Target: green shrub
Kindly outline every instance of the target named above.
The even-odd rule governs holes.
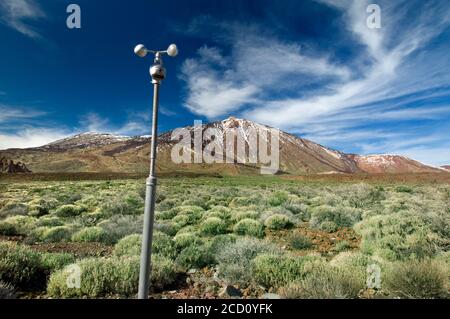
[[[232,234],[224,234],[215,236],[208,242],[210,254],[211,253],[213,255],[215,263],[217,263],[217,259],[216,257],[224,248],[234,244],[236,241],[238,237],[236,235]]]
[[[134,295],[138,289],[139,271],[139,263],[140,261],[138,256],[132,256],[128,257],[98,258],[85,259],[77,264],[80,268],[81,272],[81,288],[68,288],[66,282],[70,273],[67,268],[53,273],[50,278],[47,289],[47,293],[52,297],[61,297],[66,298],[87,296],[92,298],[111,295],[130,296]],[[161,288],[173,282],[176,277],[175,264],[169,259],[155,254],[152,259],[151,286]]]
[[[305,262],[311,261],[313,257],[296,257],[285,255],[261,254],[254,259],[251,263],[254,280],[261,285],[268,288],[285,286],[291,282],[300,280],[305,277],[306,272],[304,268]]]
[[[110,199],[102,204],[101,209],[103,211],[109,216],[120,215],[140,215],[143,211],[143,207],[144,203],[142,199],[134,194],[122,194]]]
[[[349,242],[345,240],[343,240],[338,242],[337,242],[333,249],[334,250],[338,252],[340,252],[345,251],[350,249],[351,247]]]
[[[205,213],[204,218],[212,218],[210,217],[218,218],[226,222],[228,222],[230,219],[231,215],[229,211],[215,210],[211,210]]]
[[[193,223],[194,222],[190,220],[189,216],[183,215],[176,215],[172,220],[173,224],[179,229],[180,229]]]
[[[153,237],[152,248],[152,252],[172,259],[176,257],[177,255],[177,251],[175,247],[174,243],[171,237],[159,231],[154,231]]]
[[[296,282],[290,283],[285,287],[281,288],[279,292],[282,297],[289,299],[342,299],[346,298],[351,299],[357,298],[359,293],[365,286],[364,276],[358,275],[346,269],[329,267],[325,264],[319,264],[314,267],[312,267],[304,279]]]
[[[6,221],[0,221],[0,233],[1,235],[10,236],[17,235],[17,232],[15,227],[13,224],[13,223]]]
[[[310,249],[313,245],[310,239],[307,237],[303,235],[297,233],[293,233],[289,238],[289,243],[292,248],[298,250]]]
[[[208,266],[212,265],[214,262],[214,258],[211,252],[209,244],[204,244],[196,242],[188,246],[181,251],[176,258],[176,263],[186,270],[193,268],[198,269]]]
[[[247,285],[252,282],[253,276],[250,264],[253,259],[258,255],[264,253],[276,253],[278,250],[276,246],[263,241],[252,238],[238,238],[235,243],[229,244],[222,247],[217,253],[216,258],[218,265],[219,276],[229,284]]]
[[[265,221],[265,225],[268,229],[275,230],[279,230],[289,228],[293,226],[293,224],[287,216],[280,214],[276,214],[269,216]]]
[[[296,204],[288,203],[284,205],[284,207],[297,217],[303,221],[307,221],[310,219],[311,215],[310,210],[308,206],[304,204]]]
[[[289,194],[283,191],[277,191],[279,192],[275,192],[268,200],[269,205],[274,206],[279,206],[286,202],[288,199]]]
[[[87,210],[86,207],[82,206],[72,205],[74,204],[69,204],[67,205],[63,205],[56,209],[55,214],[59,217],[73,217],[77,216],[81,214]]]
[[[411,187],[403,185],[402,185],[395,187],[395,191],[399,193],[408,193],[412,194],[414,191]]]
[[[260,215],[260,213],[255,211],[236,211],[238,212],[233,212],[231,219],[233,222],[238,222],[244,219],[255,219],[255,220],[259,219]]]
[[[14,202],[12,203],[7,203],[0,211],[0,218],[4,218],[14,216],[22,216],[27,214],[28,212],[28,207],[26,204]]]
[[[186,232],[184,233],[180,233],[176,235],[173,239],[175,246],[177,250],[181,250],[191,245],[196,244],[201,244],[203,243],[201,239],[194,233],[190,232]]]
[[[167,235],[158,231],[154,231],[153,235],[152,248],[152,253],[157,254],[170,258],[174,258],[177,253],[175,248],[174,243],[171,238]],[[139,255],[141,252],[142,239],[142,235],[137,234],[133,234],[125,237],[120,240],[115,246],[114,253],[119,256],[128,255]]]
[[[72,254],[66,253],[44,253],[42,254],[41,255],[41,259],[43,267],[49,270],[50,273],[56,270],[60,270],[66,266],[75,262],[75,258]]]
[[[209,217],[200,224],[200,231],[202,234],[209,235],[214,235],[223,234],[227,232],[227,224],[221,219],[217,217]]]
[[[323,221],[318,227],[319,230],[330,233],[336,232],[338,230],[338,226],[335,222],[331,221]]]
[[[71,227],[67,226],[57,226],[55,227],[41,227],[37,228],[32,232],[31,237],[36,240],[42,242],[50,243],[65,242],[69,241],[73,232]]]
[[[313,208],[311,218],[309,222],[311,227],[316,228],[321,228],[321,224],[326,221],[330,222],[334,222],[338,227],[351,227],[357,222],[361,220],[361,211],[357,209],[348,207],[335,207],[324,205],[317,207]]]
[[[14,235],[27,235],[35,226],[36,218],[28,216],[13,216],[9,217],[2,221],[0,221],[0,234],[9,236]]]
[[[422,261],[414,260],[409,260],[402,262],[397,262],[392,264],[383,275],[383,288],[393,296],[397,297],[414,299],[423,298],[429,299],[432,298],[444,298],[448,297],[448,287],[446,287],[449,276],[449,269],[444,267],[435,261],[427,259]]]
[[[141,252],[142,235],[137,234],[133,234],[125,237],[118,241],[118,242],[114,247],[114,254],[117,256],[131,256],[135,255],[136,256],[140,254]]]
[[[107,220],[104,220],[96,225],[104,229],[107,234],[108,242],[111,243],[116,243],[120,239],[128,235],[141,233],[143,228],[143,220],[142,216],[126,215],[116,215]]]
[[[355,226],[355,230],[362,236],[361,250],[365,253],[377,255],[385,259],[392,261],[406,259],[410,257],[416,257],[421,258],[433,256],[440,251],[440,247],[442,244],[442,239],[431,231],[428,225],[418,216],[414,214],[398,213],[387,215],[379,215],[370,217]]]
[[[45,287],[46,279],[49,270],[43,265],[40,254],[24,246],[19,245],[7,242],[0,242],[0,281],[2,281],[12,285],[17,288],[24,290],[39,290]]]
[[[37,218],[36,225],[38,227],[48,227],[63,226],[64,224],[64,223],[60,218],[53,216],[45,216],[38,219]]]
[[[107,233],[106,232],[103,228],[96,226],[92,227],[90,227],[82,229],[79,231],[72,235],[71,240],[74,242],[101,242],[106,241],[107,237]]]
[[[259,238],[264,237],[264,225],[260,222],[256,220],[247,218],[238,222],[233,228],[233,230],[236,234],[241,235],[245,235],[257,237]]]
[[[200,220],[203,215],[204,211],[204,209],[200,207],[196,206],[181,206],[173,208],[173,210],[177,211],[177,216],[173,218],[173,222],[179,223],[175,220],[181,216],[185,217],[184,222],[182,226],[195,224],[196,223]]]
[[[155,216],[156,220],[170,220],[174,218],[177,214],[178,213],[174,210],[167,210],[165,211],[157,211]]]

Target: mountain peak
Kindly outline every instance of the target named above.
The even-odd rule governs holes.
[[[101,133],[90,131],[81,133],[65,138],[56,141],[43,146],[42,148],[51,149],[68,149],[83,148],[96,147],[103,146],[115,143],[119,143],[131,139],[127,136],[116,135],[105,133]]]

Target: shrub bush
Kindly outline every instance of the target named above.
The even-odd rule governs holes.
[[[308,206],[302,203],[303,204],[296,204],[288,203],[284,205],[284,208],[288,210],[293,214],[303,221],[307,221],[310,219],[311,215],[310,210]]]
[[[141,252],[142,239],[142,235],[137,234],[133,234],[125,237],[120,240],[115,246],[114,253],[119,256],[124,256],[139,255]],[[153,235],[152,248],[152,253],[161,255],[169,258],[173,258],[176,256],[177,252],[174,246],[174,243],[171,238],[167,235],[158,231],[154,231]]]
[[[316,228],[320,228],[322,223],[326,221],[330,222],[334,222],[338,227],[351,227],[357,222],[361,220],[361,211],[358,209],[347,207],[335,207],[324,205],[317,207],[313,208],[311,218],[309,222],[311,227]]]
[[[244,219],[255,219],[255,220],[259,219],[260,215],[261,215],[259,212],[255,211],[235,211],[237,212],[233,212],[231,216],[231,221],[236,222],[238,222]]]
[[[229,204],[229,207],[235,208],[238,207],[245,207],[247,206],[260,204],[262,201],[261,197],[257,196],[248,196],[244,197],[234,197]]]
[[[279,192],[275,192],[268,200],[269,205],[274,206],[279,206],[286,202],[288,199],[289,194],[287,192],[281,191],[277,191]]]
[[[97,226],[93,226],[95,227],[90,227],[84,228],[72,235],[71,239],[75,242],[102,242],[107,240],[107,235],[106,231],[102,228]]]
[[[14,216],[22,216],[27,214],[28,212],[28,207],[26,204],[13,202],[11,203],[7,203],[0,211],[0,218],[4,218]]]
[[[402,185],[395,187],[395,191],[399,193],[408,193],[412,194],[414,191],[411,187],[403,185]]]
[[[287,216],[279,214],[275,214],[270,216],[265,220],[265,225],[268,229],[275,230],[279,230],[289,228],[293,226],[293,224]]]
[[[223,234],[227,232],[227,224],[221,219],[217,217],[209,217],[200,224],[200,232],[205,235],[214,235]]]
[[[335,222],[331,221],[323,221],[318,227],[319,230],[330,233],[336,232],[338,230],[338,226]]]
[[[247,285],[252,282],[253,278],[252,269],[251,271],[250,262],[258,255],[264,253],[276,253],[278,250],[276,246],[263,241],[252,238],[238,238],[235,243],[224,246],[221,250],[218,251],[216,258],[218,265],[219,276],[229,284]]]
[[[238,234],[239,235],[243,235],[252,236],[260,238],[264,237],[264,225],[260,222],[256,220],[247,218],[243,219],[236,224],[233,228],[234,233]]]
[[[9,236],[14,235],[27,235],[35,226],[36,218],[28,216],[13,216],[9,217],[2,221],[0,221],[0,234]]]
[[[59,217],[74,217],[79,215],[86,211],[88,209],[84,206],[79,206],[71,204],[67,204],[69,205],[63,205],[56,209],[55,214]]]
[[[38,227],[48,227],[63,226],[64,224],[64,223],[60,218],[53,216],[45,216],[38,219],[37,218],[36,225]]]
[[[202,240],[195,233],[189,232],[183,232],[185,233],[180,233],[176,235],[173,239],[175,246],[177,250],[181,250],[191,245],[196,244],[203,244]]]
[[[131,193],[132,194],[121,194],[114,197],[103,203],[101,207],[101,210],[110,216],[119,215],[140,215],[143,211],[143,207],[144,203],[142,199],[135,194]]]
[[[278,291],[282,297],[290,299],[332,299],[357,298],[360,291],[365,288],[364,276],[359,276],[348,270],[340,268],[335,268],[328,266],[325,263],[311,268],[305,278],[299,281],[293,283],[289,283],[288,286],[282,288]]]
[[[2,281],[12,285],[15,287],[25,291],[42,289],[45,285],[48,272],[42,262],[40,254],[24,246],[19,245],[7,242],[0,242],[0,281]]]
[[[444,298],[448,297],[448,288],[446,286],[449,274],[449,269],[444,267],[435,261],[427,259],[428,260],[409,260],[402,262],[396,262],[391,265],[384,274],[383,288],[393,296],[397,297],[414,299],[423,298],[429,299],[432,298]]]
[[[210,254],[211,253],[213,255],[215,263],[217,263],[217,259],[216,257],[219,253],[220,252],[227,247],[234,244],[236,241],[238,237],[236,235],[232,234],[224,234],[215,236],[208,242]]]
[[[304,264],[314,259],[316,257],[296,257],[285,255],[261,254],[254,259],[251,263],[253,276],[256,282],[265,287],[269,288],[285,286],[291,282],[300,280],[307,274],[304,268]]]
[[[116,215],[107,220],[104,220],[96,225],[104,229],[107,234],[108,242],[111,243],[116,243],[120,239],[128,235],[133,234],[141,233],[143,226],[143,220],[142,216],[125,215]]]
[[[183,249],[178,255],[176,259],[176,263],[182,267],[185,270],[192,269],[190,268],[198,269],[214,264],[214,258],[212,254],[210,249],[210,245],[201,243],[195,242]]]
[[[125,237],[118,241],[118,242],[114,247],[114,254],[117,256],[128,256],[139,255],[141,252],[142,235],[138,234],[133,234]]]
[[[395,214],[385,215],[378,215],[370,217],[355,226],[355,230],[362,236],[361,250],[365,253],[377,255],[385,259],[392,261],[406,259],[410,257],[417,257],[421,258],[433,256],[439,252],[439,246],[442,245],[442,239],[434,234],[421,218],[414,214],[407,214],[400,212]]]
[[[310,239],[307,237],[303,235],[297,233],[293,233],[295,234],[290,235],[289,239],[289,243],[292,248],[298,250],[310,249],[313,245]]]
[[[333,250],[339,252],[345,251],[350,249],[351,247],[349,242],[345,240],[340,240],[342,241],[337,242],[334,247]]]
[[[39,227],[34,230],[30,235],[30,239],[42,242],[50,243],[65,242],[70,241],[71,236],[73,231],[71,227],[67,226],[57,226],[55,227]]]
[[[49,270],[49,273],[53,272],[53,271],[62,269],[66,266],[75,262],[75,258],[72,254],[66,253],[45,253],[41,254],[41,261],[44,268]]]
[[[32,200],[28,204],[29,208],[28,209],[28,215],[36,217],[40,217],[48,214],[50,210],[51,210],[57,207],[59,203],[56,199],[50,198],[40,198]]]
[[[81,287],[69,289],[66,283],[67,278],[70,273],[67,268],[53,273],[50,278],[47,289],[47,293],[52,297],[59,297],[66,298],[87,296],[92,298],[111,295],[130,296],[134,295],[138,289],[139,269],[139,256],[129,256],[131,257],[95,258],[85,259],[77,264],[81,269]],[[169,259],[155,254],[152,259],[151,286],[161,288],[173,282],[176,277],[175,264]]]

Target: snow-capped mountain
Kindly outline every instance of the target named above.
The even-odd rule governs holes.
[[[34,172],[124,172],[147,173],[149,164],[149,155],[151,136],[146,135],[134,137],[121,136],[88,132],[65,138],[37,148],[21,149],[13,149],[0,151],[0,156],[24,163]],[[295,174],[336,173],[397,173],[420,172],[443,172],[443,169],[431,167],[403,156],[391,155],[376,155],[364,156],[340,152],[279,130],[279,172]],[[255,131],[269,133],[271,127],[246,120],[231,117],[224,120],[205,124],[201,126],[184,127],[185,135],[191,136],[192,142],[187,143],[185,147],[192,157],[199,152],[204,152],[206,146],[214,140],[225,151],[227,147],[226,137],[232,132],[237,140],[243,141],[247,153],[253,140]],[[231,159],[232,163],[225,163],[226,159],[230,160],[228,153],[224,155],[224,163],[206,164],[183,163],[177,164],[172,161],[171,152],[175,144],[179,143],[179,136],[172,137],[174,130],[160,135],[158,139],[158,158],[157,167],[160,171],[169,172],[185,172],[231,174],[246,174],[259,173],[260,164],[246,163],[235,153]],[[194,136],[201,133],[202,138],[200,148],[193,147]],[[264,138],[269,149],[271,145],[270,134],[258,134],[258,140]],[[211,127],[215,129],[215,138],[204,135]]]
[[[126,141],[130,139],[130,137],[110,134],[104,134],[93,132],[87,132],[79,134],[67,138],[61,139],[43,146],[41,148],[50,149],[68,149],[83,148],[100,147],[115,143],[118,143]]]
[[[386,155],[368,155],[364,156],[358,155],[347,155],[355,161],[357,166],[363,171],[369,173],[399,173],[418,172],[422,172],[439,171],[440,169],[429,166],[404,156],[396,155],[384,154]]]

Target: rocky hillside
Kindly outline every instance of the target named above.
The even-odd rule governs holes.
[[[354,160],[359,169],[367,173],[406,173],[413,172],[417,173],[428,172],[438,172],[443,171],[439,168],[435,168],[424,164],[404,156],[394,155],[369,155],[365,156],[355,155],[347,155],[353,160]]]
[[[26,165],[20,162],[14,163],[14,161],[13,160],[9,160],[3,157],[1,158],[0,159],[0,173],[29,173],[31,172],[27,167]]]
[[[90,132],[59,140],[40,147],[25,149],[12,149],[0,151],[0,156],[24,163],[34,172],[109,172],[148,173],[151,136],[128,137]],[[404,157],[392,155],[379,155],[369,156],[349,155],[323,146],[308,140],[280,131],[279,140],[279,172],[295,174],[334,173],[385,173],[430,172],[443,171]],[[193,164],[194,155],[200,152],[193,147],[195,133],[202,133],[203,139],[200,153],[213,141],[226,151],[225,137],[233,131],[237,140],[244,141],[245,149],[248,154],[254,131],[267,132],[272,128],[250,121],[231,117],[224,120],[205,124],[200,127],[185,127],[185,135],[190,136],[191,140],[186,146],[184,150],[190,154],[192,162],[177,164],[172,161],[171,154],[174,145],[178,143],[179,139],[171,140],[173,131],[159,135],[157,170],[164,172],[185,172],[231,174],[231,175],[260,173],[260,164],[249,163],[246,155],[247,162],[243,165],[242,160],[236,153],[231,160],[226,154],[211,154],[216,156],[223,155],[224,163],[203,164]],[[218,136],[209,138],[204,134],[210,128],[217,129]],[[264,137],[269,149],[271,145],[270,134],[259,134],[259,139]],[[225,163],[227,159],[234,163]]]

